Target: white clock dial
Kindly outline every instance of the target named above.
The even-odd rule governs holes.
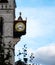
[[[16,23],[15,27],[16,31],[21,32],[25,29],[25,24],[21,22],[17,22],[19,23]]]

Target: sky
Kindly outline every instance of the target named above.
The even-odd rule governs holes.
[[[17,54],[18,54],[18,50],[21,50],[22,52],[23,45],[26,44],[27,44],[27,51],[30,56],[31,52],[32,54],[33,52],[35,57],[33,61],[34,63],[38,63],[40,65],[55,65],[55,0],[16,0],[16,6],[17,6],[15,10],[16,19],[18,19],[19,15],[19,12],[22,12],[22,17],[25,21],[27,17],[27,26],[26,35],[23,35],[18,43],[16,44],[15,49],[15,61],[19,60],[18,59]]]

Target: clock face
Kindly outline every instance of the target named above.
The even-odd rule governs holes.
[[[19,22],[15,24],[15,27],[16,31],[21,32],[25,29],[25,24],[21,22]]]

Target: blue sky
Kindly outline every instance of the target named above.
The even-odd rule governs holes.
[[[18,0],[18,1],[17,4],[18,2],[17,6],[21,7],[19,6],[26,7],[33,7],[46,6],[55,6],[55,0],[23,0],[25,1],[21,0]],[[16,0],[16,1],[17,1],[17,0]]]
[[[16,6],[17,4],[16,13],[16,20],[18,18],[20,10],[22,13],[23,20],[24,18],[25,20],[27,16],[27,31],[26,35],[22,36],[20,41],[19,41],[15,47],[15,54],[17,55],[18,50],[20,49],[21,50],[24,44],[27,44],[28,50],[29,55],[32,51],[33,52],[36,58],[35,58],[34,62],[37,63],[44,65],[51,65],[55,65],[55,62],[54,63],[53,61],[55,61],[55,51],[54,52],[55,46],[55,0],[16,0]],[[19,60],[17,59],[19,58],[15,57],[15,61]],[[42,58],[43,56],[46,57],[46,58]],[[53,62],[50,63],[52,64],[48,63],[51,61]],[[49,56],[48,61],[47,60],[47,56],[48,58]],[[39,55],[40,52],[40,56]],[[54,55],[54,59],[53,58]],[[51,58],[52,60],[50,60]],[[39,59],[40,58],[40,61]]]

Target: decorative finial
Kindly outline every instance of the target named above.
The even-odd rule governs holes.
[[[20,11],[20,15],[21,17],[21,13]]]
[[[21,11],[19,14],[18,20],[21,21],[23,20],[21,15]]]

